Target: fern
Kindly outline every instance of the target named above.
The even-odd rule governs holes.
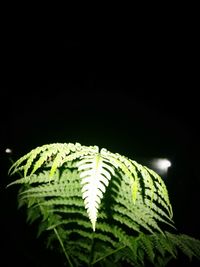
[[[16,185],[20,187],[18,198],[19,207],[26,205],[27,211],[27,221],[31,223],[38,221],[38,236],[42,234],[47,235],[47,242],[50,247],[55,247],[59,243],[61,249],[65,256],[69,266],[123,266],[124,263],[135,266],[144,266],[148,262],[156,266],[164,266],[173,258],[177,258],[180,253],[185,254],[190,260],[194,257],[200,259],[200,241],[189,236],[173,233],[176,229],[173,220],[173,214],[167,189],[161,177],[152,170],[128,158],[117,153],[113,153],[103,148],[99,150],[98,146],[83,146],[78,143],[56,143],[37,147],[16,161],[9,170],[9,174],[17,176],[21,172],[24,177],[17,178],[7,186]]]
[[[82,157],[80,161],[78,162],[77,166],[80,173],[80,178],[82,178],[81,184],[83,185],[82,190],[85,207],[86,208],[93,227],[93,231],[95,231],[95,226],[97,218],[97,213],[99,205],[107,187],[111,178],[111,175],[114,175],[114,169],[110,166],[108,165],[108,161],[103,158],[101,154],[101,153],[97,154],[93,155],[95,156],[86,156]]]

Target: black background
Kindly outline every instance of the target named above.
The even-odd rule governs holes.
[[[56,142],[78,142],[84,145],[97,145],[139,161],[161,157],[169,158],[172,163],[165,181],[167,185],[174,212],[174,220],[179,231],[200,239],[199,198],[200,179],[199,174],[199,105],[197,72],[193,63],[194,55],[191,46],[186,46],[175,36],[167,41],[163,38],[156,42],[150,42],[138,41],[136,46],[130,42],[115,40],[102,39],[86,41],[82,39],[63,41],[60,48],[63,52],[62,57],[58,54],[59,61],[62,66],[60,76],[66,80],[50,80],[34,78],[20,79],[12,76],[2,81],[1,88],[1,184],[1,252],[5,266],[11,266],[20,262],[20,266],[55,266],[55,261],[60,259],[52,252],[45,252],[43,241],[35,240],[36,228],[26,225],[24,212],[17,209],[16,195],[18,191],[14,188],[4,189],[11,178],[7,176],[7,171],[10,165],[9,156],[5,152],[6,147],[12,149],[12,160],[16,159],[31,149],[44,144]],[[56,66],[54,66],[55,76],[59,77],[56,72]],[[54,77],[52,71],[48,78]],[[6,255],[12,250],[11,257]]]

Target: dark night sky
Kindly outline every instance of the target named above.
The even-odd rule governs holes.
[[[3,191],[1,198],[1,208],[3,212],[3,216],[1,229],[5,229],[5,234],[3,238],[5,252],[7,252],[11,241],[13,247],[16,251],[15,256],[17,261],[23,258],[21,254],[25,249],[26,253],[23,266],[28,266],[32,260],[32,266],[40,266],[36,259],[31,258],[31,249],[39,248],[35,255],[43,253],[34,238],[34,233],[23,221],[24,217],[19,211],[15,211],[15,193],[13,189],[3,190],[9,179],[6,174],[9,164],[4,150],[8,147],[13,149],[13,158],[15,159],[39,145],[55,142],[79,142],[84,145],[98,145],[106,148],[113,152],[118,152],[133,159],[160,157],[166,157],[172,160],[172,166],[165,181],[169,188],[169,193],[174,210],[175,220],[180,231],[200,238],[198,212],[200,180],[198,168],[199,164],[199,133],[198,129],[199,119],[198,111],[199,107],[197,92],[198,87],[192,71],[180,56],[172,61],[169,51],[161,57],[162,48],[158,51],[154,50],[143,55],[136,68],[131,68],[131,60],[126,60],[126,66],[117,63],[117,56],[110,60],[112,64],[107,61],[97,65],[101,56],[95,51],[102,46],[87,46],[78,42],[70,42],[65,44],[75,56],[72,67],[64,73],[65,80],[38,80],[34,79],[20,80],[9,79],[1,85],[1,148],[1,159],[3,163],[1,171],[1,187]],[[144,61],[145,56],[151,54],[157,60],[151,65],[152,59]],[[107,48],[104,43],[104,50],[108,56],[108,50],[115,49],[111,45]],[[90,64],[85,64],[87,57],[90,58]],[[24,245],[30,241],[31,239],[32,245]],[[127,55],[120,53],[120,57]]]

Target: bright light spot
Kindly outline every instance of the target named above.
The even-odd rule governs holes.
[[[161,158],[156,159],[152,160],[151,164],[153,169],[155,169],[158,173],[163,174],[167,173],[168,169],[171,165],[171,162],[167,159],[163,158],[163,159]]]
[[[159,169],[165,169],[171,166],[171,162],[167,159],[158,159],[156,164]]]
[[[12,149],[8,148],[6,148],[5,151],[5,153],[10,154],[12,153]]]

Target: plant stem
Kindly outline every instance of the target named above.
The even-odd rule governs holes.
[[[94,231],[92,234],[92,238],[91,247],[90,254],[89,265],[87,266],[92,266],[92,262],[94,254]]]
[[[54,228],[54,231],[58,239],[63,251],[68,262],[70,267],[73,267],[73,265],[69,257],[69,256],[66,251],[63,243],[60,237],[56,228]]]
[[[93,262],[92,261],[92,265],[93,265],[107,257],[113,254],[126,247],[126,245],[125,245],[121,247],[120,247],[117,249],[111,252],[106,255],[101,257]]]

